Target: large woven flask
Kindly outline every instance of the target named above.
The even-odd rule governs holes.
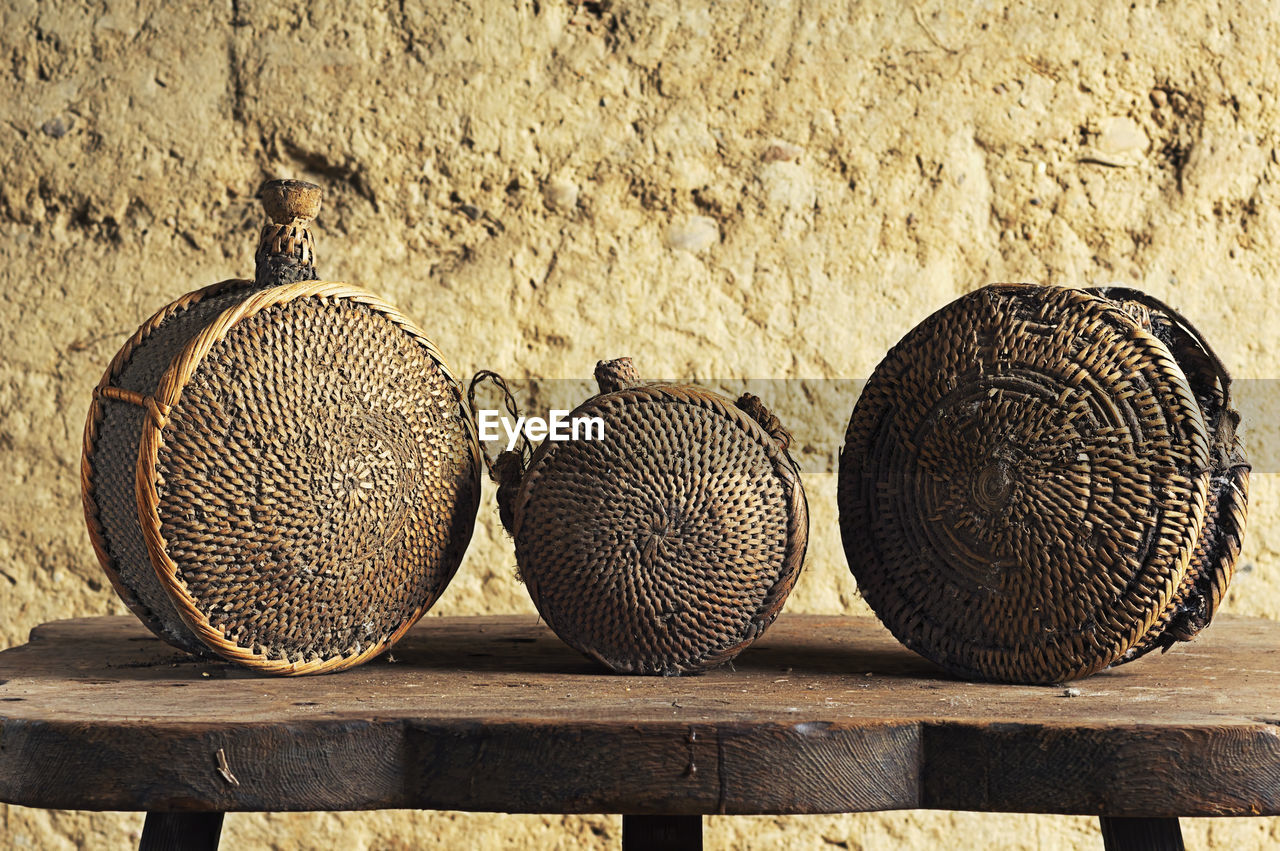
[[[319,211],[320,189],[297,181],[277,181],[264,185],[261,195],[272,222],[264,228],[257,256],[257,280],[229,280],[187,295],[150,317],[116,355],[93,394],[84,437],[82,484],[86,519],[97,557],[123,601],[156,635],[190,652],[211,652],[261,671],[287,675],[339,670],[372,658],[395,642],[440,595],[459,564],[471,534],[479,498],[480,453],[462,390],[434,345],[401,314],[367,291],[345,284],[316,281],[309,221]]]
[[[695,386],[640,382],[629,358],[599,363],[595,371],[600,391],[569,414],[570,421],[582,424],[579,440],[544,441],[525,466],[519,453],[502,453],[496,466],[500,515],[513,536],[520,575],[545,622],[564,642],[619,673],[674,675],[700,671],[729,661],[760,635],[777,616],[801,569],[808,538],[807,504],[796,466],[788,455],[789,435],[756,397],[746,394],[736,403]],[[583,439],[595,421],[594,439]]]
[[[838,497],[843,543],[861,592],[888,628],[907,646],[964,678],[1047,684],[1080,677],[1191,638],[1208,623],[1224,595],[1239,552],[1245,522],[1249,466],[1236,432],[1239,417],[1230,404],[1230,376],[1190,323],[1165,304],[1134,290],[995,285],[964,296],[926,319],[887,354],[866,386],[851,417],[840,462]]]

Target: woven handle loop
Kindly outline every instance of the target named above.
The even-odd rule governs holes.
[[[521,432],[517,449],[502,451],[493,460],[481,446],[481,456],[491,479],[499,486],[496,495],[501,523],[510,533],[513,529],[515,499],[532,455],[532,446],[527,437]],[[479,434],[478,413],[475,402],[477,387],[486,380],[494,384],[502,394],[504,407],[509,415],[518,422],[520,416],[514,396],[503,378],[492,370],[482,370],[475,373],[468,388],[467,403],[473,423]]]
[[[735,402],[736,406],[754,420],[777,442],[781,449],[785,451],[790,448],[792,436],[779,420],[763,403],[758,397],[750,393],[745,393]]]
[[[638,373],[631,358],[626,357],[599,361],[595,368],[594,374],[601,393],[609,393],[636,386],[642,383]]]

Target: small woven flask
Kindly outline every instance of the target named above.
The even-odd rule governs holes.
[[[843,543],[860,590],[882,621],[905,645],[964,678],[1046,684],[1077,678],[1191,638],[1208,623],[1226,591],[1239,551],[1245,521],[1249,467],[1235,430],[1240,417],[1231,407],[1229,374],[1190,323],[1166,305],[1136,290],[1024,286],[993,285],[960,298],[916,326],[880,363],[855,406],[841,455],[838,494]]]
[[[376,296],[350,285],[316,281],[309,221],[319,212],[320,188],[297,181],[273,181],[259,193],[272,223],[262,230],[255,281],[229,280],[189,294],[154,315],[123,345],[94,392],[84,435],[82,490],[87,524],[98,559],[124,602],[156,635],[191,653],[211,652],[263,672],[291,675],[340,670],[367,660],[393,644],[439,596],[452,576],[470,539],[479,499],[480,452],[462,390],[433,344],[404,317]]]
[[[542,618],[564,642],[618,673],[673,675],[701,671],[731,660],[762,633],[777,616],[801,569],[808,536],[807,504],[796,466],[788,455],[789,435],[756,397],[746,393],[736,404],[714,393],[688,385],[640,383],[629,358],[597,364],[596,377],[600,391],[569,414],[570,421],[583,424],[577,440],[544,441],[527,463],[517,452],[501,453],[495,466],[500,514],[514,540],[519,572]],[[592,419],[598,424],[592,440],[584,439]]]

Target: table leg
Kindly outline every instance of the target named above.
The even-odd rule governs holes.
[[[702,816],[623,815],[622,844],[623,851],[702,851]]]
[[[138,851],[217,851],[224,814],[220,812],[210,813],[169,813],[147,812]]]
[[[1178,818],[1122,818],[1100,817],[1101,827],[1106,851],[1185,851]]]

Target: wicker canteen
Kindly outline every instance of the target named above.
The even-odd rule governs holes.
[[[1211,618],[1224,595],[1239,553],[1246,515],[1249,466],[1238,438],[1227,371],[1188,321],[1158,300],[1134,290],[994,285],[964,296],[927,318],[891,350],[874,372],[852,413],[840,462],[838,497],[843,545],[862,594],[888,628],[907,646],[963,678],[1049,684],[1077,678],[1193,637]]]
[[[462,390],[433,344],[396,310],[361,288],[316,280],[309,221],[319,211],[320,188],[296,181],[272,181],[259,193],[272,223],[262,229],[255,281],[229,280],[189,294],[150,317],[115,356],[93,395],[84,437],[82,488],[87,525],[99,560],[123,601],[158,636],[192,653],[212,653],[264,672],[289,675],[341,670],[372,658],[395,642],[439,596],[455,572],[471,535],[479,500],[480,452]]]
[[[731,660],[762,633],[777,616],[801,569],[808,536],[807,506],[797,467],[788,455],[789,435],[756,397],[746,393],[736,404],[714,393],[689,385],[640,383],[629,358],[597,364],[599,392],[570,413],[570,418],[600,418],[603,437],[542,443],[525,467],[520,453],[502,452],[495,466],[500,514],[514,541],[520,575],[544,621],[569,645],[618,673],[673,675],[701,671]]]

